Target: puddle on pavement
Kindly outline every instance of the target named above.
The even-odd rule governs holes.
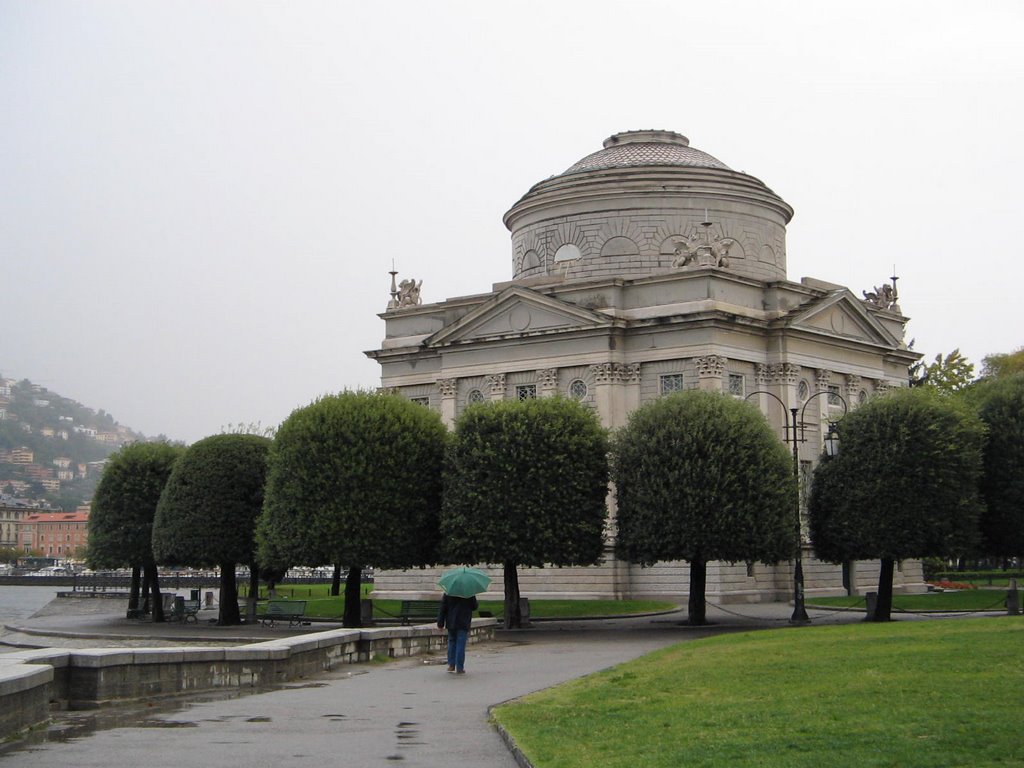
[[[135,705],[119,705],[114,707],[91,710],[55,711],[49,724],[30,732],[21,738],[6,744],[0,744],[0,757],[22,751],[37,751],[49,743],[66,743],[93,735],[98,732],[123,728],[153,728],[184,729],[198,727],[200,723],[223,722],[230,718],[225,717],[190,720],[165,719],[165,716],[181,712],[193,705],[229,700],[266,692],[271,689],[253,689],[216,692],[200,695],[190,695],[186,698],[171,698],[161,701]],[[271,718],[251,717],[246,720],[252,722],[269,722]]]

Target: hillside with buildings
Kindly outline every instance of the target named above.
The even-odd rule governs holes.
[[[94,410],[26,379],[18,380],[0,376],[0,493],[3,503],[26,505],[36,509],[50,509],[71,512],[90,500],[106,458],[124,444],[145,439],[143,435],[117,423],[109,413]]]

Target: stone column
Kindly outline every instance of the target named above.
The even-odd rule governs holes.
[[[440,412],[443,423],[449,428],[453,428],[456,412],[456,403],[457,379],[453,378],[438,379],[436,383],[441,400]]]
[[[848,374],[845,378],[845,393],[848,409],[852,410],[859,405],[858,398],[859,392],[861,388],[861,376],[854,374]]]
[[[641,363],[631,363],[621,365],[620,377],[623,383],[623,393],[622,424],[626,423],[628,416],[640,406],[641,396]]]
[[[484,381],[485,387],[489,387],[489,398],[493,401],[503,400],[505,398],[506,382],[506,374],[502,373],[487,375]]]
[[[724,376],[728,358],[718,355],[707,355],[695,358],[695,362],[699,383],[699,388],[706,391],[722,392],[722,377]]]
[[[602,426],[609,428],[615,427],[614,406],[614,393],[615,371],[612,363],[602,363],[591,365],[589,370],[595,385],[594,399]]]
[[[538,389],[539,397],[550,397],[557,394],[558,378],[558,368],[546,368],[544,369],[538,369],[536,373],[539,384]]]

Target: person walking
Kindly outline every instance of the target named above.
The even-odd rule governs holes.
[[[475,596],[465,597],[454,596],[446,593],[442,599],[437,622],[438,629],[448,628],[447,653],[448,673],[465,674],[465,656],[472,619],[472,613],[478,609],[478,602]]]

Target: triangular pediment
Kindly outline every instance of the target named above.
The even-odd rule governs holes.
[[[847,290],[843,289],[834,292],[799,311],[789,319],[786,325],[791,328],[810,331],[836,337],[893,347],[900,347],[900,341],[896,338],[864,308],[863,303]]]
[[[424,343],[429,347],[445,346],[450,344],[553,333],[615,325],[612,317],[518,286],[512,286],[501,292],[453,323],[429,337]]]

